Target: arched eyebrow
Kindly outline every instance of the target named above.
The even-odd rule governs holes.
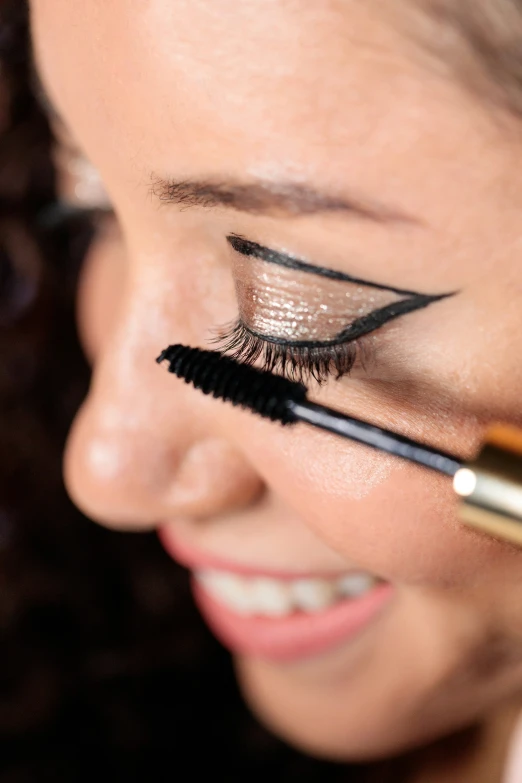
[[[177,180],[152,174],[150,191],[153,197],[162,202],[176,205],[182,208],[224,208],[260,215],[286,217],[296,217],[322,213],[342,213],[348,217],[384,224],[407,224],[420,226],[424,223],[420,218],[387,204],[353,193],[346,195],[325,192],[307,184],[285,181],[257,180],[249,182],[241,182],[233,179],[221,180],[210,178],[190,180]],[[33,62],[31,73],[31,81],[35,95],[42,109],[52,121],[67,126],[50,97]]]
[[[225,208],[255,214],[271,216],[296,217],[322,213],[341,213],[349,217],[384,224],[398,223],[403,224],[422,225],[421,219],[388,205],[367,199],[354,193],[347,196],[327,193],[305,184],[285,181],[258,180],[243,182],[232,179],[222,180],[211,179],[177,180],[158,176],[154,174],[152,178],[151,193],[154,198],[163,203],[173,204],[185,209],[194,208]]]

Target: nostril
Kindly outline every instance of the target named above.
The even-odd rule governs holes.
[[[207,439],[195,443],[185,454],[178,470],[172,481],[170,491],[166,499],[170,513],[198,517],[207,517],[242,507],[254,502],[263,490],[263,483],[252,467],[227,441],[219,439]]]
[[[224,441],[213,439],[196,442],[184,452],[180,462],[176,463],[175,454],[159,453],[157,444],[150,449],[140,441],[140,454],[136,453],[136,444],[127,444],[120,438],[116,440],[98,435],[82,442],[83,436],[80,429],[71,435],[65,463],[66,484],[71,498],[89,517],[107,526],[128,529],[153,528],[159,521],[177,516],[188,516],[192,518],[207,518],[244,507],[254,502],[263,491],[263,483],[250,465]]]

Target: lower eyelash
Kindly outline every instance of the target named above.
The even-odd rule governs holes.
[[[212,342],[218,345],[220,350],[229,354],[232,358],[250,365],[261,359],[263,369],[280,373],[291,379],[302,383],[311,378],[321,385],[333,376],[336,380],[349,373],[359,358],[359,344],[355,341],[348,343],[317,347],[288,343],[276,343],[262,338],[252,332],[239,319],[228,326],[218,330]]]

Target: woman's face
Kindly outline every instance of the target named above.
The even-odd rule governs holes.
[[[330,342],[360,316],[418,294],[434,298],[359,340],[354,370],[334,379],[352,347],[339,345],[323,386],[309,380],[311,398],[466,457],[476,452],[485,425],[492,420],[521,423],[522,335],[520,255],[522,194],[517,136],[488,115],[490,110],[438,67],[406,31],[407,5],[352,1],[268,0],[32,0],[34,44],[42,82],[74,143],[99,171],[118,220],[100,233],[87,258],[80,288],[78,323],[94,371],[91,389],[72,429],[64,465],[70,495],[91,518],[121,530],[157,529],[166,550],[196,573],[196,597],[210,624],[236,655],[240,681],[255,711],[282,736],[314,753],[343,758],[369,758],[398,750],[468,723],[522,685],[522,626],[517,611],[522,595],[522,559],[515,550],[462,527],[448,480],[305,426],[285,429],[204,396],[169,375],[153,361],[169,342],[209,347],[209,339],[240,316],[240,329],[261,348],[270,336],[286,342]],[[75,161],[76,182],[63,170],[64,197],[85,203],[103,199]],[[359,279],[356,283],[274,263],[259,246]]]

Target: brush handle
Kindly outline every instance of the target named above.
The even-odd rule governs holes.
[[[432,448],[388,430],[376,426],[364,421],[350,417],[324,406],[318,405],[306,400],[302,402],[288,401],[289,412],[295,419],[334,433],[343,437],[366,445],[431,469],[448,476],[453,477],[462,466],[462,461],[450,454]]]
[[[463,522],[488,534],[522,547],[522,430],[504,426],[496,426],[488,431],[484,447],[476,460],[465,464],[453,455],[444,453],[388,430],[383,429],[328,408],[305,400],[301,402],[288,401],[289,414],[296,421],[301,421],[379,450],[407,460],[452,477],[455,491],[462,499],[459,511]]]
[[[485,445],[477,459],[464,466],[455,474],[453,482],[456,493],[461,497],[460,516],[465,523],[488,534],[522,547],[522,430],[500,424],[490,429],[486,436]]]

